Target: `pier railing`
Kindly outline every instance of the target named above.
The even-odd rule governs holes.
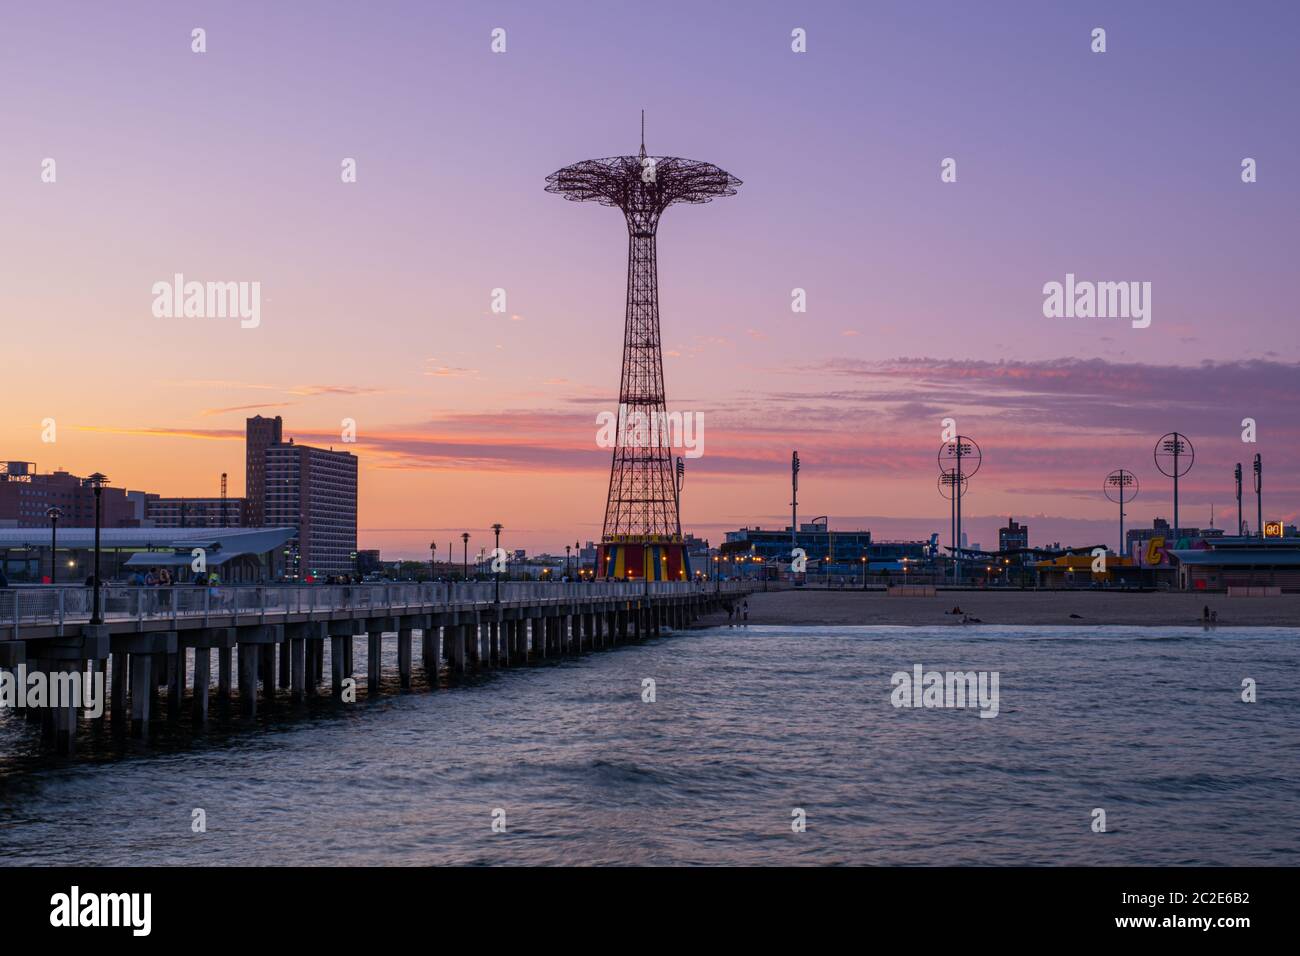
[[[236,614],[307,614],[330,611],[371,610],[381,613],[414,607],[496,603],[495,582],[454,582],[450,583],[391,583],[331,585],[112,586],[100,588],[101,615],[105,621],[208,618]],[[85,622],[91,617],[92,589],[84,586],[22,586],[0,590],[0,640],[16,633],[22,624],[57,624]],[[691,582],[562,582],[500,582],[500,602],[554,603],[569,600],[683,595],[712,591],[716,585]],[[741,582],[721,583],[723,592],[753,590]]]

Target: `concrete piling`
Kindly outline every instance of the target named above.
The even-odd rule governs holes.
[[[331,660],[332,694],[337,699],[341,699],[343,691],[343,682],[345,675],[345,666],[344,637],[340,635],[331,635]]]
[[[184,648],[178,648],[178,652],[167,655],[168,667],[168,720],[173,721],[179,720],[185,687],[186,659]]]
[[[318,640],[309,637],[304,639],[304,665],[303,686],[304,696],[313,696],[317,682],[317,674],[316,659],[318,651]]]
[[[201,726],[207,722],[209,701],[211,657],[211,649],[207,647],[196,647],[194,649],[194,679],[192,705],[192,716],[195,724]]]
[[[301,636],[294,636],[286,642],[290,649],[289,669],[290,673],[290,691],[291,701],[296,704],[300,704],[305,700],[307,683],[307,648],[312,642]]]
[[[368,651],[367,658],[368,691],[378,694],[381,684],[382,635],[377,632],[370,632],[367,636]]]
[[[147,735],[150,716],[150,705],[153,689],[152,664],[154,655],[147,653],[130,654],[131,700],[131,717],[130,732],[133,737],[141,738]]]
[[[233,679],[232,672],[232,647],[223,647],[218,649],[218,683],[217,700],[229,702],[231,695]]]
[[[422,629],[422,664],[426,680],[432,687],[436,687],[440,656],[439,637],[439,628],[432,626]]]
[[[467,661],[467,644],[470,638],[471,625],[461,623],[450,628],[452,636],[452,671],[457,674],[465,674]]]
[[[239,642],[237,649],[239,670],[238,677],[238,690],[241,714],[251,719],[256,716],[258,669],[258,659],[260,655],[260,645]]]
[[[111,658],[111,720],[115,732],[119,732],[125,729],[127,695],[128,655],[124,652],[114,652]]]

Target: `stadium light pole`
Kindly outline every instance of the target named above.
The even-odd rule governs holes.
[[[1236,535],[1241,536],[1243,532],[1242,494],[1243,472],[1241,463],[1236,463],[1234,470],[1235,491],[1238,519],[1236,529]]]
[[[1264,528],[1262,518],[1262,463],[1261,456],[1258,452],[1255,456],[1253,465],[1254,479],[1254,487],[1257,499],[1257,535],[1262,538],[1264,537]]]
[[[95,502],[94,555],[93,564],[93,592],[92,613],[89,623],[92,626],[102,625],[101,608],[101,597],[100,544],[102,513],[101,509],[102,495],[102,487],[109,480],[102,473],[96,472],[86,479],[93,487]]]
[[[1125,504],[1131,502],[1138,494],[1138,480],[1134,474],[1122,468],[1111,472],[1106,478],[1104,486],[1104,492],[1107,498],[1119,505],[1119,547],[1117,553],[1121,556],[1126,555],[1124,526],[1125,510]]]
[[[499,523],[495,523],[491,526],[495,535],[494,560],[494,564],[499,566],[501,557],[500,548],[500,535],[503,525]],[[499,569],[494,569],[495,579],[495,603],[500,604],[500,573]]]
[[[1188,473],[1194,462],[1194,449],[1190,440],[1183,434],[1176,432],[1164,434],[1157,442],[1153,456],[1158,469],[1163,474],[1173,479],[1173,510],[1174,524],[1172,532],[1176,544],[1179,539],[1180,526],[1179,513],[1179,478]]]
[[[57,584],[57,560],[56,556],[57,534],[57,524],[59,519],[62,515],[62,511],[57,507],[52,507],[47,510],[47,516],[50,520],[51,524],[51,585]]]

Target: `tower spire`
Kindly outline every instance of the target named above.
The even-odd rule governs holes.
[[[641,135],[640,158],[644,160],[647,155],[644,140],[644,108],[641,111]]]

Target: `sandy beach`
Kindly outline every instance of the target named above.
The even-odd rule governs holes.
[[[1268,597],[1228,597],[1223,594],[1170,593],[1134,593],[1095,591],[944,591],[933,597],[893,597],[881,591],[786,590],[754,593],[749,598],[749,623],[759,625],[893,625],[960,626],[962,615],[947,614],[955,607],[984,624],[1033,625],[1132,625],[1149,626],[1200,625],[1204,606],[1216,611],[1220,626],[1300,626],[1300,593]],[[704,624],[727,623],[726,613],[703,619]]]

